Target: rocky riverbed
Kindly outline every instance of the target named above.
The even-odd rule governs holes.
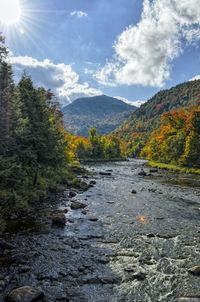
[[[13,289],[27,286],[21,290],[30,295],[30,286],[38,291],[31,293],[37,295],[37,301],[55,302],[62,301],[79,302],[83,301],[94,302],[143,302],[175,301],[200,302],[200,179],[196,176],[186,175],[153,170],[150,174],[143,161],[133,160],[128,162],[105,163],[88,165],[87,169],[91,172],[88,179],[83,179],[92,185],[88,191],[80,192],[69,190],[55,196],[55,200],[41,206],[36,209],[32,219],[14,220],[7,226],[7,230],[0,240],[0,301],[4,301],[6,297]],[[31,300],[21,298],[18,302],[27,302]]]

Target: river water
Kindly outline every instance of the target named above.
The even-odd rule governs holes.
[[[145,168],[145,162],[140,160],[88,165],[86,167],[91,173],[88,180],[96,180],[96,185],[88,191],[77,195],[76,199],[87,204],[87,212],[70,209],[71,200],[68,196],[68,191],[57,199],[61,211],[64,207],[69,209],[67,216],[68,221],[64,229],[50,227],[48,219],[36,229],[29,231],[23,230],[7,234],[6,240],[13,244],[13,248],[1,257],[0,286],[2,290],[0,297],[2,301],[7,293],[14,287],[25,285],[41,287],[45,294],[48,302],[62,301],[79,302],[83,301],[94,302],[142,302],[177,301],[196,302],[200,301],[200,277],[192,275],[188,272],[189,268],[200,264],[200,178],[195,176],[160,171],[149,176],[139,176],[138,173],[144,168],[148,173],[149,169]],[[99,172],[108,172],[112,175],[100,175]],[[38,213],[42,216],[45,209],[39,209]],[[12,259],[3,263],[2,259]]]

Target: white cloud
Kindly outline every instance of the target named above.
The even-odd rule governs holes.
[[[120,96],[114,96],[114,98],[121,100],[126,103],[130,105],[132,105],[138,107],[139,107],[147,101],[145,100],[136,100],[132,101]]]
[[[200,80],[200,75],[197,75],[195,76],[188,81],[191,81]]]
[[[119,35],[113,47],[115,52],[113,58],[100,70],[96,73],[95,77],[101,84],[113,86],[120,84],[123,85],[131,85],[156,86],[161,87],[170,76],[170,66],[172,61],[182,53],[185,41],[190,44],[200,40],[200,6],[199,0],[148,0],[144,0],[143,5],[143,10],[141,19],[137,25],[132,25]]]
[[[41,86],[47,89],[51,89],[58,97],[62,105],[66,104],[81,96],[93,96],[103,94],[100,90],[90,87],[88,83],[80,83],[78,74],[72,69],[71,65],[67,65],[63,63],[59,64],[56,64],[47,59],[40,61],[31,57],[25,56],[18,56],[16,57],[11,54],[10,61],[13,65],[15,75],[17,79],[19,79],[24,69],[28,74],[30,74],[34,82],[37,86]]]
[[[88,14],[86,12],[80,11],[72,11],[70,14],[70,16],[80,18],[88,17]]]

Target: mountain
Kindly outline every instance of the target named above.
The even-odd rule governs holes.
[[[200,106],[200,80],[196,80],[183,83],[169,89],[160,91],[156,94],[133,113],[122,125],[122,126],[115,131],[119,137],[128,140],[134,135],[132,133],[145,134],[159,126],[160,121],[160,117],[164,112],[168,112],[178,108],[188,108],[192,106]]]
[[[74,101],[70,104],[63,108],[63,116],[65,128],[73,134],[87,136],[89,128],[95,127],[100,134],[106,134],[112,131],[121,125],[130,115],[137,107],[125,103],[118,99],[104,95],[99,96],[80,98]]]

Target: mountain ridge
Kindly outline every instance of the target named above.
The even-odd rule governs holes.
[[[63,115],[64,124],[66,129],[74,134],[79,135],[88,136],[88,129],[95,127],[100,134],[106,134],[113,131],[134,111],[136,107],[128,104],[116,98],[111,97],[104,95],[100,95],[101,96],[79,98],[74,101],[70,104],[66,106],[62,109]]]

